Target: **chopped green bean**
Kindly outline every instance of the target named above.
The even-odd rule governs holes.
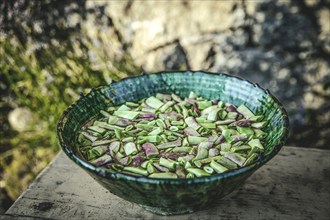
[[[176,141],[169,142],[161,144],[156,146],[158,149],[164,149],[171,148],[179,146],[181,146],[181,139],[177,139]]]
[[[94,131],[100,134],[103,134],[106,130],[98,126],[92,126],[88,127],[88,130]]]
[[[256,115],[244,105],[237,106],[215,99],[211,101],[197,96],[194,92],[190,92],[189,97],[182,98],[175,94],[158,94],[135,102],[127,102],[119,106],[110,106],[101,110],[98,118],[87,123],[81,128],[77,136],[77,146],[86,160],[96,166],[105,167],[122,173],[139,177],[156,178],[191,178],[215,175],[248,165],[260,159],[264,152],[264,145],[267,134],[264,130],[268,126],[262,115]]]
[[[108,147],[105,145],[101,145],[103,146],[97,146],[87,151],[87,156],[88,160],[94,159],[96,157],[102,156],[104,154],[108,151]]]
[[[148,163],[146,168],[149,174],[151,174],[157,172],[156,168],[151,164],[153,163]]]
[[[94,142],[93,141],[92,146],[96,146],[109,144],[114,140],[99,140]]]
[[[169,172],[166,172],[162,173],[153,173],[148,176],[150,178],[159,178],[172,179],[176,179],[178,178],[176,174]]]
[[[212,167],[208,166],[204,166],[203,169],[206,173],[210,174],[214,173],[214,169]]]
[[[260,142],[260,140],[258,139],[253,139],[249,141],[248,144],[249,145],[253,148],[256,148],[254,147],[261,149],[259,150],[264,150],[264,148]]]
[[[89,133],[83,131],[79,132],[86,137],[86,138],[92,142],[95,142],[97,139],[98,138],[94,136],[89,134]]]
[[[132,120],[136,119],[140,113],[141,112],[127,111],[118,111],[118,110],[114,112],[114,115],[119,117],[127,119]]]
[[[100,111],[100,112],[103,116],[108,117],[109,117],[111,116],[112,115],[107,112],[103,110]]]
[[[228,159],[232,161],[240,166],[244,166],[243,165],[245,161],[247,159],[243,157],[236,153],[228,152],[223,155]]]
[[[183,152],[187,153],[191,152],[192,148],[193,147],[174,147],[172,151],[173,152]]]
[[[157,128],[151,131],[148,135],[150,136],[157,135],[163,132],[163,129],[160,127]]]
[[[124,105],[122,105],[116,110],[119,111],[130,111],[131,110],[128,106]]]
[[[225,167],[213,160],[212,160],[210,164],[210,165],[214,170],[215,171],[218,173],[222,173],[227,171],[229,169]]]
[[[159,161],[160,165],[170,169],[174,169],[176,164],[176,163],[167,159],[161,157]]]
[[[161,107],[159,110],[160,112],[164,112],[170,107],[174,105],[176,103],[173,101],[169,101],[167,102],[163,105]]]
[[[151,107],[155,109],[159,109],[163,104],[164,106],[164,103],[155,97],[153,96],[152,96],[147,99],[146,100],[146,104]]]
[[[191,117],[187,117],[185,120],[185,121],[187,125],[195,130],[197,130],[200,126],[195,119],[196,118]]]
[[[124,145],[125,154],[128,155],[135,154],[137,153],[137,149],[135,143],[131,142],[127,143]]]
[[[194,145],[196,145],[202,142],[207,140],[207,139],[206,137],[192,136],[188,136],[188,140],[189,144]]]
[[[138,174],[145,176],[149,175],[148,174],[148,171],[142,168],[136,167],[124,166],[123,169],[125,171],[127,171]]]
[[[190,173],[191,173],[196,176],[198,177],[209,176],[210,176],[210,174],[201,169],[197,168],[187,168],[186,170]]]
[[[240,105],[237,109],[239,112],[247,118],[254,117],[255,115],[244,105]]]

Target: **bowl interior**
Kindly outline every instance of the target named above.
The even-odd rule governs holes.
[[[93,118],[100,116],[99,111],[110,105],[118,105],[128,101],[135,101],[160,93],[174,93],[182,97],[187,97],[191,90],[198,95],[211,100],[218,99],[236,105],[245,104],[254,114],[262,114],[269,122],[265,130],[268,134],[265,140],[265,153],[263,158],[259,163],[265,163],[277,153],[286,140],[288,133],[288,118],[284,109],[278,100],[266,90],[263,89],[257,85],[242,79],[224,74],[220,74],[200,72],[160,72],[162,73],[152,74],[129,78],[126,78],[118,82],[102,87],[93,90],[85,96],[81,97],[78,101],[69,107],[63,114],[58,126],[58,138],[63,150],[77,163],[88,169],[94,170],[93,165],[84,162],[76,156],[81,156],[75,144],[75,137],[82,125]]]

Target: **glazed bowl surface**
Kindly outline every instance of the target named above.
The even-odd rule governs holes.
[[[85,170],[98,182],[112,193],[128,201],[136,203],[150,211],[162,215],[183,214],[210,207],[214,202],[229,194],[243,184],[248,177],[277,154],[287,139],[289,124],[287,113],[280,102],[268,91],[255,84],[240,78],[221,73],[195,72],[163,72],[138,76],[124,79],[96,89],[92,89],[90,93],[83,95],[63,113],[57,127],[57,138],[62,149],[71,160]],[[100,116],[100,110],[104,109],[110,105],[119,105],[128,101],[136,101],[159,93],[176,94],[182,97],[187,97],[191,91],[209,100],[218,99],[237,106],[243,104],[247,106],[253,113],[263,115],[268,122],[265,130],[268,134],[264,145],[265,149],[264,156],[257,161],[247,166],[224,173],[211,176],[188,179],[154,179],[132,176],[109,169],[94,166],[83,159],[76,145],[76,136],[81,127],[87,122]]]

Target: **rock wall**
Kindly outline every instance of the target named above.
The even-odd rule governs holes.
[[[284,104],[290,115],[291,124],[293,128],[291,140],[296,141],[303,139],[299,144],[310,147],[324,146],[324,139],[329,142],[330,128],[326,125],[330,121],[329,88],[330,77],[329,68],[330,40],[329,2],[315,0],[297,1],[167,1],[147,1],[143,2],[130,0],[118,2],[110,2],[105,5],[104,13],[112,19],[114,26],[120,34],[124,50],[131,54],[135,63],[147,72],[152,72],[164,70],[203,70],[215,72],[225,72],[243,77],[258,83],[273,92]],[[88,2],[88,7],[103,4],[105,2]],[[107,31],[106,25],[102,30]],[[323,132],[315,132],[315,129]]]

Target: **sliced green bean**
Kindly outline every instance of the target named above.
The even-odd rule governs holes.
[[[164,105],[164,103],[155,97],[153,96],[152,96],[147,99],[146,100],[146,104],[151,107],[155,109],[159,109],[160,107]]]
[[[133,120],[137,118],[139,116],[140,112],[128,111],[118,111],[118,110],[114,112],[114,115],[119,117],[131,120]]]
[[[208,157],[208,149],[207,145],[203,144],[203,142],[199,144],[196,157],[195,156],[194,160],[200,160]]]
[[[125,154],[127,155],[129,155],[133,154],[133,155],[137,153],[137,149],[135,143],[131,142],[127,143],[124,145]]]
[[[264,148],[261,143],[259,139],[253,139],[249,141],[248,144],[249,145],[253,148],[255,147],[261,149],[259,150],[264,150]]]
[[[99,140],[94,142],[93,141],[92,146],[96,146],[109,144],[114,140]]]
[[[172,151],[173,152],[183,152],[187,153],[191,152],[192,148],[193,147],[183,147],[179,146],[181,147],[174,147]]]
[[[148,135],[151,136],[157,135],[163,132],[163,128],[159,127],[151,131]]]
[[[106,132],[106,130],[98,126],[91,126],[87,128],[89,129],[88,130],[94,131],[100,134],[102,134]]]
[[[161,144],[156,146],[158,149],[164,149],[171,148],[179,146],[181,146],[181,139],[177,139],[176,141],[169,142]]]
[[[212,160],[210,164],[210,165],[214,170],[214,171],[218,173],[222,173],[228,171],[228,168],[224,167],[226,166],[223,166],[215,161],[216,160]]]
[[[153,173],[148,176],[150,178],[154,178],[169,179],[176,179],[178,178],[176,174],[169,172],[166,172],[162,173]]]
[[[251,164],[254,160],[255,161],[256,158],[258,158],[258,154],[256,153],[252,153],[246,160],[243,165],[244,166]]]
[[[236,153],[228,152],[223,156],[230,160],[237,164],[237,165],[242,166],[243,166],[243,165],[246,160],[247,159],[243,157]]]
[[[197,96],[194,92],[190,92],[189,97],[182,98],[174,94],[158,94],[135,102],[127,102],[119,106],[110,106],[100,111],[99,118],[86,123],[79,132],[77,139],[77,144],[82,154],[91,164],[111,169],[123,173],[136,176],[143,176],[151,178],[191,178],[207,176],[218,174],[242,167],[257,161],[264,152],[264,147],[261,143],[266,143],[267,133],[263,130],[267,126],[267,122],[262,115],[256,115],[243,104],[238,107],[220,100],[215,99],[211,101]]]
[[[119,111],[130,111],[131,110],[128,106],[124,105],[122,105],[116,110]]]
[[[95,142],[97,139],[98,138],[94,136],[89,134],[89,133],[82,131],[81,130],[80,134],[84,135],[86,138],[92,142]]]
[[[206,137],[192,136],[188,136],[187,139],[189,143],[189,144],[194,145],[196,145],[202,142],[207,140],[207,139]]]
[[[197,168],[187,168],[186,170],[190,173],[191,173],[195,176],[197,177],[210,176],[210,174],[201,169]]]
[[[161,137],[158,135],[155,135],[151,136],[139,136],[138,139],[137,143],[144,143],[146,142],[157,143],[161,141]]]
[[[107,112],[103,110],[100,111],[100,112],[103,116],[108,117],[109,117],[111,116],[112,115]]]
[[[239,112],[247,118],[254,117],[255,115],[244,105],[240,105],[237,109]]]
[[[176,163],[168,159],[163,158],[161,157],[159,161],[159,163],[160,165],[170,169],[174,169],[176,165]]]
[[[208,166],[204,166],[203,169],[206,173],[210,174],[214,173],[214,169],[212,167]]]
[[[145,155],[149,158],[155,157],[160,154],[159,153],[159,152],[157,148],[151,143],[145,143],[142,145],[142,149],[144,150]]]
[[[148,163],[146,167],[148,173],[151,174],[157,172],[157,169],[151,164],[153,163]]]
[[[108,147],[105,145],[101,145],[103,146],[97,146],[87,151],[87,159],[90,160],[103,155],[104,154],[108,151]]]
[[[185,122],[188,126],[189,127],[193,128],[194,130],[198,130],[196,129],[200,128],[200,126],[195,119],[196,118],[194,118],[190,116],[190,117],[185,118]]]
[[[126,171],[138,174],[145,176],[149,175],[148,174],[148,171],[144,169],[137,167],[124,166],[123,169],[125,171]]]

